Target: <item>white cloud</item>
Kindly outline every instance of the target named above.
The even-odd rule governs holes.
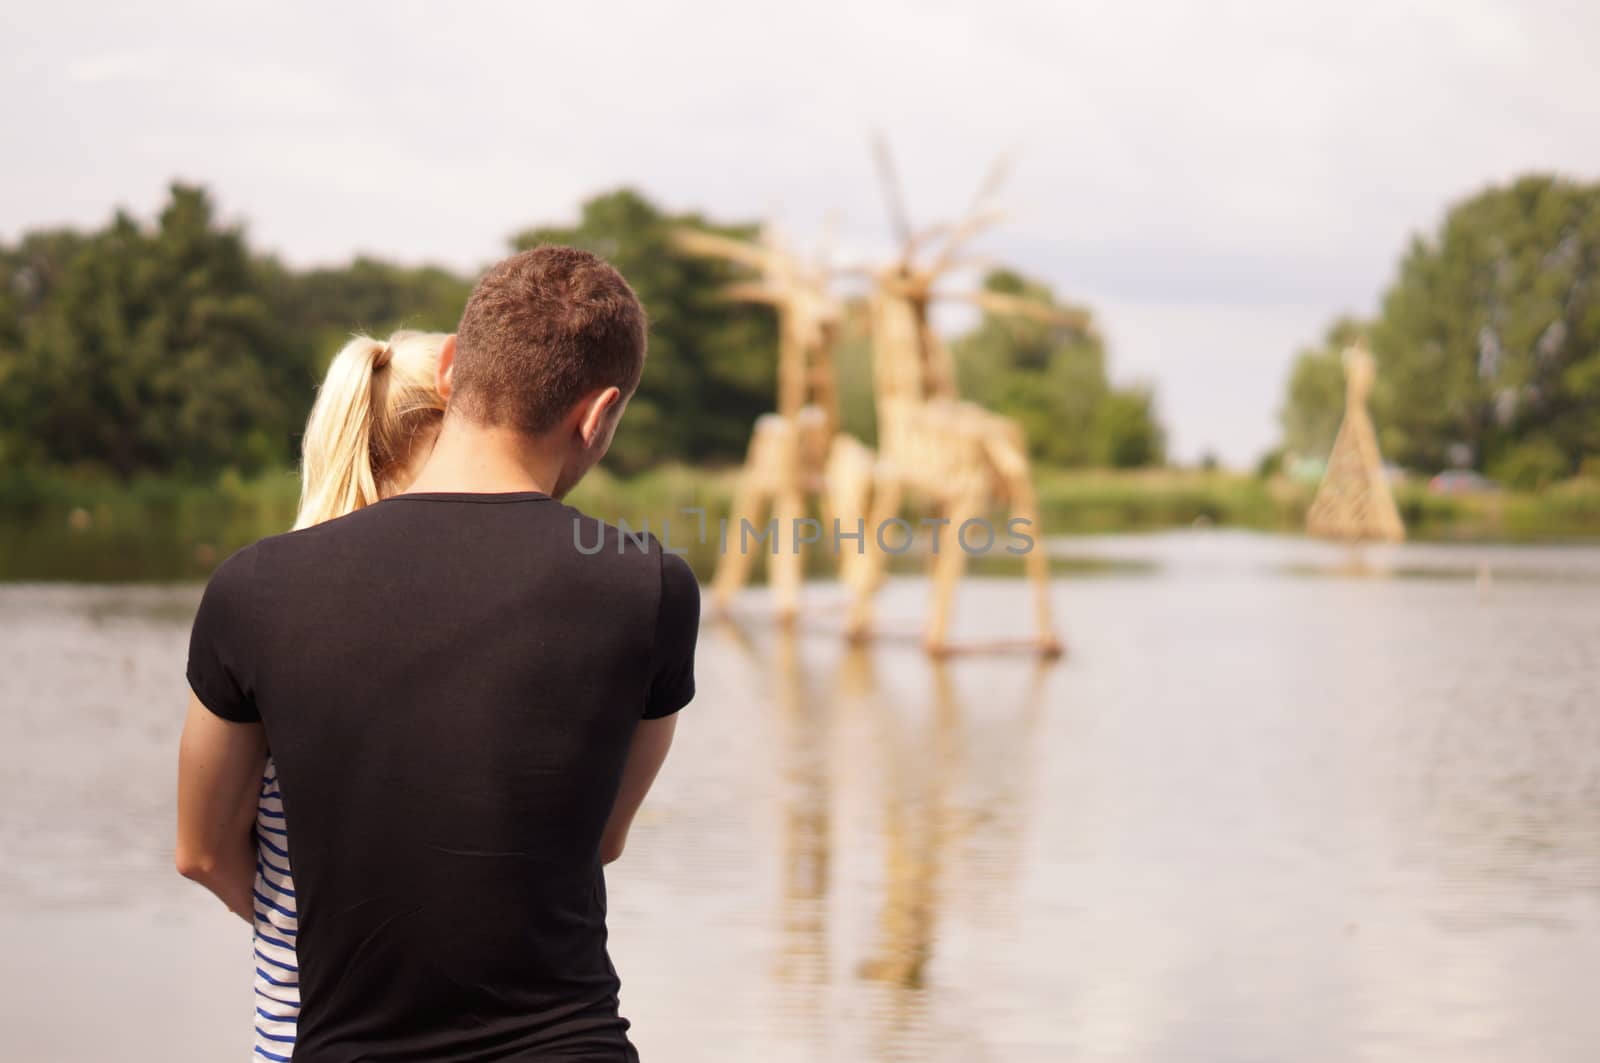
[[[629,181],[672,205],[754,217],[775,208],[801,236],[838,210],[845,246],[879,246],[885,228],[866,138],[875,125],[890,132],[915,217],[927,223],[960,212],[993,155],[1021,146],[1006,201],[1018,209],[979,248],[1098,306],[1112,342],[1115,375],[1153,379],[1182,456],[1212,449],[1243,463],[1270,444],[1287,359],[1338,311],[1371,309],[1410,231],[1433,225],[1449,201],[1524,169],[1555,169],[1592,177],[1600,167],[1600,142],[1592,136],[1600,74],[1583,49],[1600,28],[1593,5],[1475,1],[1450,3],[805,4],[549,5],[270,5],[239,13],[209,5],[46,5],[0,38],[0,88],[11,101],[0,130],[28,163],[7,168],[0,234],[57,221],[96,222],[116,203],[150,210],[171,175],[206,180],[263,243],[298,261],[332,260],[357,250],[472,266],[494,257],[517,227],[570,216],[586,194]]]

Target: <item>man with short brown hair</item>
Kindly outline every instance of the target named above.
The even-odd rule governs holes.
[[[641,379],[646,347],[645,315],[630,287],[617,271],[592,253],[568,247],[545,246],[505,259],[486,274],[473,292],[458,327],[454,375],[454,405],[457,411],[487,423],[509,425],[533,436],[547,431],[584,395],[612,385],[629,397]]]
[[[180,862],[209,868],[231,825],[251,822],[264,749],[270,741],[294,855],[301,1002],[296,1063],[345,1063],[359,1059],[636,1061],[618,1006],[619,983],[606,951],[604,864],[620,854],[630,823],[667,752],[677,711],[692,698],[699,590],[685,563],[651,538],[641,544],[557,501],[603,456],[644,367],[645,314],[623,278],[594,254],[547,246],[506,259],[482,278],[440,360],[438,385],[447,407],[433,452],[408,490],[344,517],[246,547],[216,570],[197,615],[188,664],[192,698],[180,768]],[[242,883],[205,882],[222,897],[236,895]]]

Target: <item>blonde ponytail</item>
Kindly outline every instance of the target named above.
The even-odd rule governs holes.
[[[319,390],[305,432],[302,449],[302,493],[295,529],[304,528],[358,510],[403,487],[395,475],[409,464],[422,434],[439,423],[445,405],[436,388],[436,373],[445,334],[402,331],[383,342],[364,335],[354,336],[336,355]]]

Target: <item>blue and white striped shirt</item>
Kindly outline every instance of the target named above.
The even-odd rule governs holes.
[[[290,868],[288,839],[275,762],[269,757],[261,787],[256,824],[258,861],[254,890],[255,1032],[254,1057],[280,1063],[288,1063],[292,1055],[300,1007],[299,976],[295,945],[298,928],[296,900]]]

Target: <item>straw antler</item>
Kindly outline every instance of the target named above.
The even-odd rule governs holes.
[[[873,152],[888,215],[896,238],[908,255],[913,238],[912,229],[901,186],[888,142],[881,132],[876,132],[873,137]]]

